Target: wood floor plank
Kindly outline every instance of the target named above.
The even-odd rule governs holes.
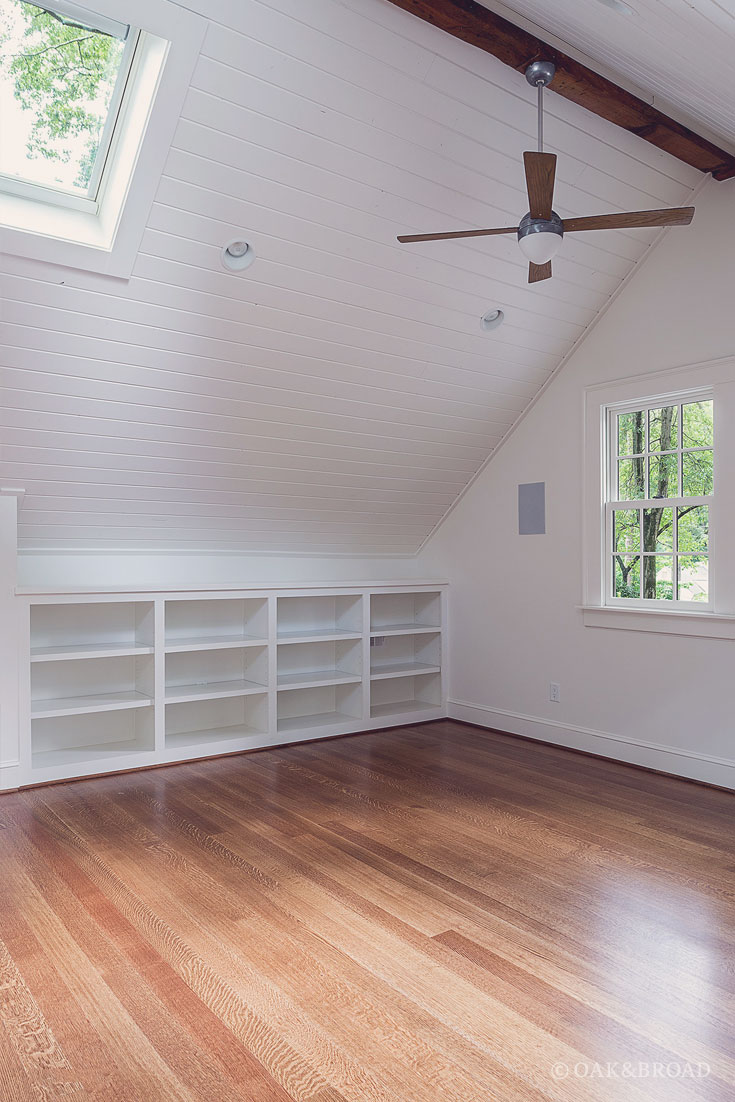
[[[0,797],[0,1102],[201,1102],[488,1102],[730,1102],[735,1095],[735,856],[733,795],[447,721],[135,774],[59,785]],[[642,1074],[616,1073],[626,1063]]]

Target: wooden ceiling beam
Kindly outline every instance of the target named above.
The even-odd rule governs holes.
[[[735,177],[735,157],[589,68],[473,0],[388,0],[393,4],[446,32],[489,53],[519,72],[523,72],[532,61],[551,60],[556,66],[556,74],[550,86],[551,90],[622,128],[638,136],[702,172],[710,173],[719,181]]]

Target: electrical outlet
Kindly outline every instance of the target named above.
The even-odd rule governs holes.
[[[549,697],[550,701],[559,703],[561,698],[560,695],[560,684],[555,682],[549,682]]]

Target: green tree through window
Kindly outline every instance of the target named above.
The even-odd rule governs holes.
[[[709,399],[641,408],[613,415],[615,449],[613,453],[613,508],[611,517],[613,582],[612,595],[619,599],[669,600],[706,602],[709,598],[709,510],[708,503],[713,491],[713,401]]]

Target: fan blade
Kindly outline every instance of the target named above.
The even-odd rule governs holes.
[[[529,266],[528,283],[535,283],[552,277],[552,270],[551,261],[549,261],[542,265],[537,265],[531,262]]]
[[[506,227],[504,228],[498,228],[425,234],[405,235],[398,236],[397,240],[402,243],[467,238],[494,235],[516,233],[518,227]]]
[[[532,218],[547,219],[551,218],[552,210],[557,155],[547,153],[529,152],[524,152],[523,156],[530,213]]]
[[[563,223],[564,232],[572,232],[588,230],[638,228],[684,225],[690,224],[695,212],[695,207],[682,207],[648,211],[644,211],[565,219]]]

